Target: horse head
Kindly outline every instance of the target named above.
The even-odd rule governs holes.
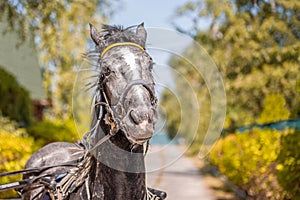
[[[99,54],[98,63],[100,67],[100,72],[98,80],[98,86],[99,96],[96,100],[95,105],[99,107],[98,115],[98,119],[102,119],[109,128],[112,135],[121,131],[132,145],[141,145],[147,141],[152,137],[154,130],[154,126],[157,119],[156,106],[157,108],[157,102],[154,89],[154,82],[152,74],[152,69],[153,63],[152,59],[145,50],[145,46],[147,34],[143,24],[139,24],[134,32],[129,28],[124,29],[120,27],[104,25],[100,32],[92,25],[90,25],[90,31],[91,37],[96,46],[96,50]]]

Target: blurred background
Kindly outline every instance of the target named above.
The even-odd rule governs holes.
[[[165,114],[161,136],[152,141],[153,146],[172,143],[177,149],[187,144],[191,144],[183,157],[169,169],[160,170],[158,174],[149,174],[151,184],[160,189],[167,190],[170,199],[298,199],[300,195],[300,75],[300,0],[192,0],[163,1],[97,0],[88,1],[80,0],[52,1],[42,0],[1,0],[0,5],[0,168],[0,173],[22,169],[30,155],[42,146],[55,141],[67,141],[74,142],[80,139],[73,119],[72,98],[76,72],[82,63],[82,54],[94,48],[89,37],[89,22],[100,28],[102,24],[117,24],[125,27],[145,22],[145,27],[157,27],[175,30],[190,37],[203,47],[215,63],[223,79],[226,95],[226,116],[221,136],[212,150],[205,158],[200,160],[198,155],[207,131],[213,110],[211,103],[211,94],[202,76],[194,72],[187,62],[179,57],[153,57],[161,63],[170,66],[186,78],[192,87],[200,106],[201,113],[196,136],[192,138],[189,133],[191,124],[187,123],[182,124],[180,109],[173,109],[181,106],[175,96],[167,90],[160,91],[160,106]],[[170,73],[161,73],[162,78],[169,79],[175,90],[184,96],[185,86]],[[202,61],[198,51],[187,47],[184,55],[201,65]],[[0,198],[18,197],[15,191],[0,193]],[[20,179],[20,177],[0,178],[0,184]],[[168,153],[164,152],[161,157],[168,157]]]

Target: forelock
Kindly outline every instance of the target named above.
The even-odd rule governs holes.
[[[100,52],[101,52],[107,47],[115,43],[124,42],[132,42],[138,44],[144,48],[145,48],[145,45],[143,40],[136,35],[136,34],[132,28],[136,26],[132,26],[125,28],[123,26],[119,26],[113,25],[115,26],[107,25],[103,25],[100,33],[101,35],[101,42],[97,47]]]

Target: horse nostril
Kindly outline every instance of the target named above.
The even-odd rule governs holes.
[[[156,121],[156,114],[154,110],[150,110],[149,112],[140,110],[140,109],[136,110],[131,110],[130,113],[130,117],[134,123],[138,125],[142,123],[143,121],[147,121],[148,123],[152,123]]]
[[[139,125],[140,124],[144,121],[148,121],[148,122],[152,120],[153,117],[151,116],[152,114],[147,112],[142,109],[136,109],[138,110],[133,110],[130,112],[130,116],[132,120],[133,120],[135,124]]]
[[[134,123],[138,125],[139,124],[141,123],[141,120],[137,114],[137,112],[133,110],[130,112],[130,116]]]

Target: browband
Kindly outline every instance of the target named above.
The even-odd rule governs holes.
[[[135,46],[139,48],[143,51],[145,50],[143,47],[136,43],[130,42],[122,42],[118,43],[115,43],[111,45],[110,45],[103,50],[101,54],[101,59],[105,54],[106,53],[111,49],[118,46]]]

